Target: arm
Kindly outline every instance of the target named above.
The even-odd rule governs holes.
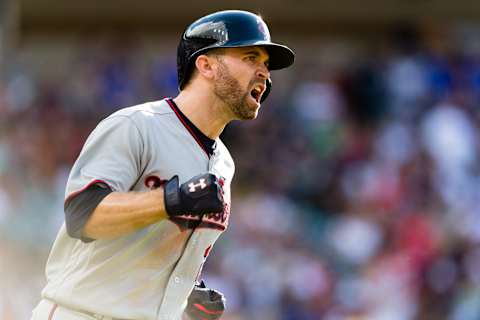
[[[107,195],[97,206],[91,214],[82,230],[82,237],[90,239],[101,239],[118,237],[140,229],[164,219],[188,213],[200,216],[206,213],[222,212],[224,208],[223,190],[216,176],[209,173],[196,176],[179,186],[179,181],[176,175],[161,188],[145,192],[113,192]]]
[[[177,175],[173,177],[162,188],[144,192],[135,192],[129,191],[145,169],[144,165],[148,160],[149,154],[146,150],[141,131],[132,119],[126,116],[116,116],[103,120],[92,132],[73,167],[67,185],[65,208],[66,228],[69,236],[88,242],[98,239],[106,239],[122,236],[150,225],[168,217],[185,214],[199,215],[212,212],[221,212],[223,208],[223,197],[221,187],[214,175],[204,174],[191,179],[180,187]],[[198,187],[189,193],[188,183]],[[97,182],[88,188],[91,182]]]
[[[112,238],[124,235],[145,227],[164,219],[168,218],[164,202],[163,187],[155,190],[144,192],[113,192],[104,198],[92,213],[83,230],[83,237],[94,239]]]

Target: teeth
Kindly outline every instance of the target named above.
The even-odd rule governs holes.
[[[252,89],[252,95],[255,99],[255,100],[259,101],[260,97],[260,96],[262,93],[262,86],[260,85],[256,86]]]
[[[254,88],[253,90],[256,95],[260,95],[262,91],[261,87],[254,87]]]

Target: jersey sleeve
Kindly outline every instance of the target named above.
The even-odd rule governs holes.
[[[85,190],[93,184],[103,184],[113,191],[117,191],[124,192],[129,191],[139,178],[143,170],[142,156],[144,153],[144,145],[141,133],[138,127],[130,117],[122,115],[117,115],[108,118],[99,123],[89,136],[84,146],[71,171],[67,184],[65,198],[66,201]]]
[[[109,188],[97,184],[93,184],[85,190],[73,197],[68,198],[64,205],[65,222],[67,233],[70,237],[82,240],[84,242],[90,242],[94,240],[83,236],[82,234],[85,225],[96,208],[101,201],[112,192]]]

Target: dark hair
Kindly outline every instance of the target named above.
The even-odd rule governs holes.
[[[182,38],[178,46],[177,51],[177,74],[179,79],[179,83],[183,83],[179,90],[182,90],[189,81],[191,77],[195,63],[196,57],[190,56],[200,49],[215,43],[215,39],[193,38],[187,38],[189,39]],[[179,78],[184,76],[186,79],[181,79]]]

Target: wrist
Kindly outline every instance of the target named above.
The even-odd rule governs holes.
[[[181,193],[179,187],[179,180],[177,175],[176,175],[164,184],[164,198],[165,210],[168,216],[173,216],[177,215],[182,214]]]

